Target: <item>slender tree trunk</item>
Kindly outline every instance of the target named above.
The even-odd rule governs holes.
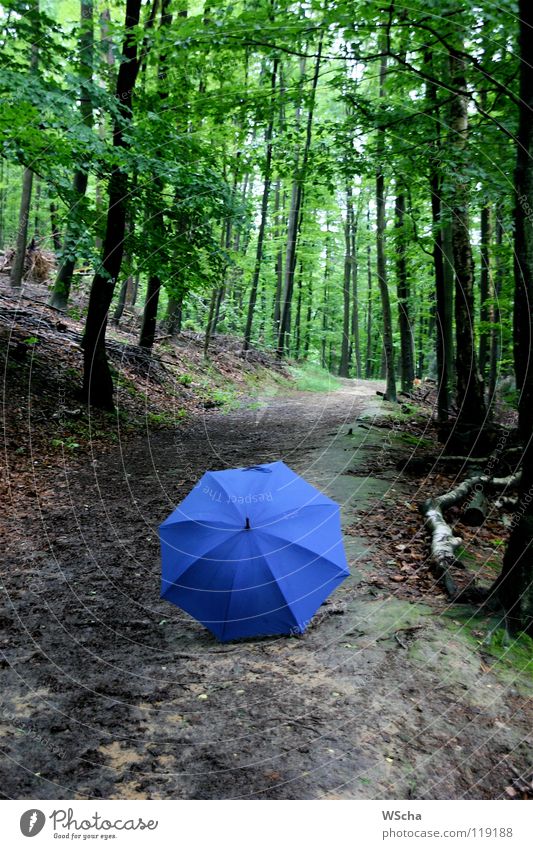
[[[276,284],[274,299],[273,321],[274,337],[277,341],[279,334],[281,303],[281,299],[283,283],[283,252],[281,244],[281,234],[280,219],[284,219],[285,199],[281,200],[280,181],[279,179],[276,184],[275,203],[275,208],[274,212],[275,220],[275,226],[274,237],[277,245],[275,266]]]
[[[155,271],[149,275],[139,341],[140,347],[151,350],[155,340],[159,299],[162,282],[160,275]],[[155,207],[152,219],[152,224],[156,245],[166,245],[166,228],[164,216],[163,181],[157,177],[154,181],[154,199]],[[167,85],[167,54],[161,53],[159,57],[158,94],[160,109],[164,109],[164,104],[168,96]],[[170,5],[170,0],[161,0],[160,32],[171,26],[172,16],[169,11]]]
[[[516,167],[515,172],[515,313],[514,321],[515,337],[515,364],[517,383],[521,391],[519,402],[519,428],[524,444],[521,486],[520,514],[513,529],[505,555],[502,573],[497,583],[498,594],[507,611],[512,627],[533,634],[533,363],[531,355],[533,336],[533,228],[530,223],[533,209],[533,6],[528,0],[519,0],[518,9],[519,34],[520,96]]]
[[[307,296],[308,294],[305,330],[303,346],[303,357],[305,361],[307,359],[310,347],[312,322],[313,318],[312,308],[313,298],[313,271],[311,266]]]
[[[329,302],[329,285],[330,267],[331,247],[330,224],[329,216],[326,220],[326,229],[325,248],[326,252],[324,269],[323,290],[322,313],[321,359],[321,367],[325,369],[327,365],[326,354],[327,337],[329,326],[328,316]]]
[[[273,61],[271,77],[271,110],[270,119],[265,133],[266,151],[263,192],[256,255],[251,286],[243,346],[243,351],[248,351],[251,339],[254,312],[256,304],[260,273],[263,257],[263,249],[268,210],[270,191],[273,143],[272,145],[274,121],[274,102],[276,87],[278,61],[276,57]]]
[[[110,33],[111,14],[109,8],[104,8],[99,16],[99,29],[100,39],[99,43],[100,51],[106,64],[110,69],[114,64],[115,60]],[[101,188],[101,183],[97,179],[95,189],[95,204],[98,224],[102,221],[104,204]],[[106,119],[103,115],[98,126],[98,135],[101,142],[105,142],[106,136]],[[98,251],[101,251],[103,243],[99,230],[95,238],[95,245]],[[106,89],[111,87],[104,78],[100,84]]]
[[[287,231],[286,209],[287,203],[287,194],[285,185],[279,177],[276,183],[275,208],[275,226],[274,235],[277,247],[275,264],[276,282],[273,311],[273,337],[276,346],[279,336],[281,313],[281,302],[283,290],[284,271],[283,264],[283,249],[282,234]],[[286,131],[285,100],[285,89],[283,69],[283,64],[279,65],[279,114],[278,119],[280,136]]]
[[[383,171],[380,164],[376,176],[376,226],[377,264],[376,268],[381,300],[383,328],[383,347],[386,364],[386,389],[384,395],[385,400],[396,402],[396,384],[392,316],[387,280],[385,246],[385,183]],[[379,163],[383,162],[385,157],[385,131],[382,127],[378,127],[377,136],[377,159]],[[385,79],[387,70],[387,59],[385,55],[380,61],[379,97],[383,99]]]
[[[57,208],[54,202],[50,200],[49,207],[50,219],[52,242],[55,254],[59,255],[62,246],[61,241],[58,221],[57,220]]]
[[[112,324],[118,327],[122,318],[126,303],[127,292],[133,281],[132,275],[124,278],[124,279],[120,288],[117,304],[112,319]]]
[[[352,249],[353,213],[352,193],[350,185],[346,187],[346,215],[344,231],[345,239],[345,252],[343,286],[343,322],[341,352],[341,357],[339,367],[339,375],[342,377],[349,377],[350,330],[351,308],[351,284],[352,264],[351,247]]]
[[[5,231],[6,223],[5,219],[6,215],[6,186],[8,174],[8,166],[1,157],[0,159],[0,250],[3,250],[5,246]]]
[[[35,178],[34,182],[35,190],[34,195],[35,199],[33,212],[34,216],[34,226],[33,241],[36,245],[40,242],[41,238],[41,197],[42,192],[41,181],[39,178]]]
[[[212,336],[216,331],[220,318],[220,314],[221,306],[225,296],[226,290],[228,264],[226,263],[223,269],[221,282],[213,291],[210,304],[209,314],[204,337],[204,357],[208,357],[210,341]],[[221,229],[220,243],[222,248],[227,252],[231,249],[232,237],[232,219],[228,216]],[[233,183],[231,196],[233,201],[237,192],[239,175],[236,167]]]
[[[402,190],[398,192],[395,205],[396,253],[397,294],[398,302],[401,351],[401,387],[403,392],[409,393],[412,389],[414,378],[414,365],[412,332],[410,310],[410,293],[406,254],[405,213],[405,195]]]
[[[80,110],[82,123],[87,127],[92,127],[93,121],[93,115],[91,97],[89,89],[93,74],[93,53],[94,49],[93,14],[93,0],[81,0],[80,9],[80,31],[78,51],[79,55],[79,74],[81,82],[80,101]],[[73,208],[68,221],[63,246],[64,256],[61,262],[55,282],[50,295],[49,302],[54,308],[65,310],[68,304],[77,251],[77,238],[75,222],[76,209]],[[73,193],[77,205],[85,195],[88,182],[88,173],[85,167],[76,169],[73,180]]]
[[[355,352],[355,368],[356,376],[359,380],[362,375],[361,350],[359,326],[359,310],[358,277],[357,239],[360,211],[360,199],[359,199],[356,216],[352,216],[353,225],[350,236],[351,246],[351,266],[352,288],[351,344],[350,349],[350,361],[352,358],[352,345]]]
[[[503,208],[500,204],[496,209],[495,244],[496,250],[494,284],[494,305],[492,311],[492,316],[490,342],[490,364],[488,394],[488,407],[489,413],[493,407],[495,399],[498,374],[501,327],[501,314],[499,300],[501,293],[504,275],[504,267],[502,254],[503,242]]]
[[[182,327],[184,293],[181,291],[178,297],[169,297],[167,308],[166,322],[167,328],[167,332],[172,336],[178,335],[181,331]]]
[[[127,211],[128,177],[125,171],[115,167],[112,171],[109,183],[109,201],[101,266],[94,277],[91,289],[84,338],[84,373],[83,392],[89,403],[108,409],[113,408],[113,384],[105,349],[105,338],[109,308],[113,297],[114,287],[120,271],[123,253]],[[116,85],[116,100],[121,119],[114,122],[113,143],[116,148],[129,149],[130,142],[123,132],[123,125],[132,117],[132,97],[139,66],[138,61],[136,32],[139,22],[141,0],[126,0],[125,33],[122,54],[123,60],[120,65]]]
[[[482,383],[479,372],[474,341],[474,268],[470,237],[468,208],[469,200],[468,180],[461,165],[455,175],[454,183],[452,217],[452,231],[454,264],[456,280],[455,301],[457,394],[458,416],[456,427],[458,431],[471,431],[473,441],[483,424],[486,414]],[[457,93],[452,99],[450,113],[451,143],[460,164],[464,159],[468,136],[468,103],[466,95]],[[451,83],[456,91],[466,91],[465,66],[463,58],[456,52],[450,54]]]
[[[10,275],[10,282],[12,287],[17,288],[21,288],[24,271],[28,229],[28,222],[31,200],[33,180],[33,173],[30,168],[25,168],[23,174],[18,226],[15,253],[12,263]]]
[[[30,168],[26,167],[23,172],[22,185],[15,253],[13,258],[10,275],[10,283],[13,288],[21,288],[25,261],[33,178],[33,173]],[[30,74],[35,75],[38,69],[40,28],[39,15],[39,0],[31,0],[31,9],[35,16],[33,27],[34,31],[30,62]]]
[[[294,283],[294,275],[296,264],[297,245],[302,215],[305,184],[312,133],[312,129],[316,92],[319,74],[323,44],[321,39],[318,47],[313,75],[307,121],[306,135],[301,165],[297,170],[293,188],[289,221],[288,241],[285,268],[285,280],[281,306],[280,327],[277,350],[277,357],[282,358],[288,345],[288,338],[290,331],[289,317]]]
[[[372,266],[371,243],[370,239],[371,235],[370,210],[370,205],[367,210],[367,297],[366,348],[365,379],[371,379],[373,375],[373,357],[372,334],[373,330],[372,313]]]
[[[303,263],[300,259],[299,266],[297,289],[298,294],[297,297],[297,303],[295,325],[295,335],[294,354],[296,359],[299,359],[301,343],[301,322],[302,300],[303,267]]]
[[[442,211],[441,189],[440,180],[436,169],[433,165],[430,177],[433,232],[433,254],[435,281],[436,307],[436,351],[438,390],[437,405],[438,421],[447,422],[449,409],[449,371],[451,364],[447,355],[446,335],[451,332],[451,317],[447,312],[448,304],[446,293],[441,219]]]
[[[424,378],[425,360],[426,334],[427,319],[422,315],[419,317],[418,350],[417,375],[418,379],[422,380]]]
[[[456,382],[454,367],[454,344],[453,327],[454,305],[455,275],[453,251],[452,226],[451,221],[446,221],[442,229],[442,246],[444,273],[444,298],[445,306],[443,315],[446,321],[443,334],[445,355],[448,366],[448,383],[449,389],[454,389]],[[441,219],[443,208],[441,205]]]
[[[481,231],[480,235],[481,259],[480,290],[480,320],[481,324],[479,338],[479,367],[481,378],[484,385],[487,368],[490,333],[489,329],[490,311],[488,303],[491,289],[491,266],[490,247],[492,236],[492,207],[488,204],[481,209]]]

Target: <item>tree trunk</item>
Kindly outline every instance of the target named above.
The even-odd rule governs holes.
[[[487,405],[490,413],[495,400],[497,379],[498,375],[501,326],[501,317],[499,300],[501,292],[504,274],[504,267],[502,255],[503,239],[503,207],[501,203],[496,209],[495,244],[496,251],[494,285],[494,304],[492,312],[492,321],[490,343],[490,367]]]
[[[265,133],[266,151],[264,182],[256,255],[248,308],[247,318],[244,336],[243,351],[247,351],[250,345],[254,312],[256,304],[260,273],[263,256],[263,246],[267,219],[270,190],[272,157],[273,146],[272,142],[274,122],[274,100],[276,88],[277,71],[278,59],[274,58],[271,76],[271,116]]]
[[[401,387],[403,392],[408,393],[412,390],[414,378],[414,365],[412,332],[409,301],[410,294],[406,255],[405,212],[405,194],[401,191],[397,194],[395,206],[396,254],[397,296],[398,300],[400,339],[401,345]]]
[[[297,292],[298,291],[295,323],[295,331],[294,354],[295,358],[299,360],[301,341],[301,323],[302,301],[303,270],[303,263],[300,259],[299,266]]]
[[[345,252],[343,286],[343,328],[342,333],[341,356],[339,368],[339,375],[342,377],[349,377],[350,330],[350,326],[351,310],[350,312],[352,260],[351,254],[353,222],[352,223],[353,213],[352,194],[351,187],[347,185],[346,192],[346,215],[344,231],[345,239]]]
[[[109,200],[101,266],[95,275],[91,289],[84,338],[84,372],[83,393],[90,404],[109,409],[113,408],[113,384],[105,349],[105,336],[109,309],[122,261],[126,222],[129,179],[125,171],[115,167],[111,173],[109,184]],[[114,123],[113,142],[115,147],[129,149],[130,143],[123,133],[123,126],[132,117],[132,97],[138,70],[137,41],[136,32],[139,22],[141,0],[126,0],[125,31],[121,62],[117,76],[116,91],[117,108],[121,118]]]
[[[54,202],[50,200],[49,207],[50,219],[52,242],[55,254],[59,255],[62,246],[57,218],[57,208]]]
[[[519,428],[525,447],[523,456],[520,509],[514,518],[515,523],[505,555],[502,573],[496,584],[498,594],[508,613],[510,623],[514,629],[533,633],[533,370],[531,352],[533,336],[533,228],[530,223],[533,212],[533,40],[531,36],[533,29],[533,5],[527,0],[519,0],[518,17],[519,26],[520,96],[516,167],[515,172],[515,286],[514,347],[517,384],[521,391],[519,405]]]
[[[474,339],[474,268],[470,237],[468,208],[469,198],[468,180],[464,172],[466,165],[464,161],[468,136],[468,101],[465,95],[458,93],[453,96],[450,109],[450,142],[455,151],[455,157],[459,164],[455,169],[452,205],[452,233],[454,264],[456,281],[455,296],[457,399],[458,415],[456,427],[458,431],[472,431],[475,440],[485,420],[486,412],[481,379],[479,374]],[[458,51],[450,54],[451,84],[459,92],[466,91],[465,63]]]
[[[480,319],[481,325],[479,339],[479,369],[483,386],[485,383],[489,346],[489,327],[490,313],[488,303],[491,290],[491,268],[490,247],[492,235],[492,210],[488,203],[481,209],[480,247],[481,251],[480,298]]]
[[[273,321],[274,339],[278,339],[279,333],[281,306],[281,299],[283,283],[283,253],[281,243],[281,234],[280,219],[284,219],[285,197],[281,202],[280,179],[276,184],[274,218],[275,216],[275,227],[274,236],[277,245],[275,266],[276,284],[274,299]]]
[[[80,98],[80,110],[82,123],[87,127],[92,127],[93,121],[93,115],[91,97],[89,89],[93,74],[93,59],[94,43],[93,20],[93,0],[81,0],[80,11],[80,32],[78,50],[79,54]],[[76,209],[74,207],[67,224],[63,245],[64,256],[61,262],[55,282],[50,295],[49,302],[55,308],[65,310],[68,304],[77,250],[77,239],[75,221]],[[75,204],[79,203],[86,193],[88,181],[88,170],[78,168],[75,172],[73,180],[73,194],[76,199]]]
[[[367,336],[366,343],[366,354],[365,375],[366,379],[371,379],[373,372],[373,357],[372,334],[373,330],[372,317],[372,261],[370,236],[371,232],[370,213],[370,206],[368,206],[367,213],[367,236],[368,240],[367,245],[367,315],[366,332]]]
[[[297,168],[293,188],[289,221],[287,250],[285,266],[285,279],[281,305],[280,326],[277,350],[277,357],[282,358],[288,345],[288,338],[290,331],[289,317],[294,283],[294,274],[296,266],[296,259],[297,245],[301,221],[306,176],[312,133],[312,129],[315,101],[323,44],[322,39],[318,46],[311,88],[311,93],[307,119],[306,135],[301,166]]]
[[[5,225],[7,186],[6,186],[9,170],[7,164],[0,157],[0,250],[3,250],[5,245]]]
[[[303,346],[303,357],[305,361],[308,356],[310,346],[311,334],[311,329],[313,318],[312,306],[313,300],[313,267],[311,266],[307,296],[308,300],[307,301],[306,322]]]
[[[353,224],[350,236],[351,246],[352,301],[351,332],[350,361],[352,358],[352,345],[355,352],[355,368],[356,376],[359,380],[362,375],[361,350],[359,324],[359,307],[358,284],[357,236],[360,213],[361,195],[358,202],[357,212],[354,218],[352,211],[352,218]]]
[[[396,387],[392,316],[387,280],[385,246],[385,184],[383,171],[381,165],[385,157],[385,129],[380,126],[377,131],[377,160],[379,164],[376,176],[376,230],[377,262],[376,266],[382,309],[383,335],[383,350],[385,358],[386,372],[386,389],[384,395],[385,400],[393,402],[397,400]],[[387,59],[385,55],[380,62],[379,89],[379,97],[384,98],[384,87],[387,68]]]
[[[208,357],[210,341],[212,336],[216,331],[220,317],[220,309],[226,293],[226,283],[228,263],[226,262],[223,268],[221,281],[217,287],[213,290],[210,305],[209,314],[204,337],[204,357]],[[232,219],[228,216],[222,225],[221,229],[220,242],[221,248],[227,252],[231,249],[232,235]],[[231,195],[233,203],[237,190],[239,175],[236,166]]]
[[[442,205],[440,190],[440,180],[436,168],[433,167],[430,179],[431,183],[431,196],[433,235],[433,254],[435,281],[436,307],[436,351],[438,388],[437,407],[438,421],[447,422],[449,409],[449,371],[451,364],[447,356],[446,333],[451,331],[451,317],[447,313],[447,300],[446,295],[441,221]]]
[[[139,342],[140,347],[151,350],[155,340],[159,299],[162,282],[160,275],[155,271],[149,274]],[[154,191],[153,202],[155,207],[152,219],[152,225],[154,232],[154,240],[157,245],[166,245],[166,229],[164,216],[163,181],[157,177],[154,181]],[[161,53],[159,57],[158,82],[158,96],[160,109],[164,109],[164,103],[168,95],[166,84],[168,70],[166,54]],[[170,0],[161,0],[160,30],[162,31],[170,26],[172,22],[172,16],[169,12]]]
[[[21,287],[24,270],[26,251],[29,218],[33,180],[33,173],[30,168],[26,167],[23,173],[21,197],[15,252],[12,263],[10,275],[10,285],[16,289]],[[31,0],[30,9],[35,15],[33,26],[34,31],[30,62],[30,74],[36,74],[38,69],[40,28],[39,15],[39,0]]]
[[[24,269],[24,265],[26,254],[26,250],[28,227],[28,220],[30,208],[33,180],[33,173],[30,168],[25,168],[23,174],[21,198],[19,212],[19,218],[15,251],[12,263],[10,275],[10,282],[12,287],[17,288],[21,288]]]
[[[321,326],[322,330],[321,339],[321,364],[322,368],[327,368],[327,359],[326,355],[328,327],[329,323],[328,319],[329,297],[329,281],[330,271],[331,243],[330,224],[329,217],[326,218],[326,226],[325,249],[326,253],[325,258],[323,286],[322,313],[322,321]]]
[[[33,241],[37,246],[41,239],[41,222],[40,218],[41,206],[41,196],[42,192],[41,181],[39,178],[35,178],[34,183],[35,188],[34,197],[34,207],[33,211],[34,217],[34,222]]]
[[[444,315],[446,322],[443,333],[445,354],[448,365],[448,383],[449,391],[455,388],[456,380],[454,366],[454,344],[453,327],[454,305],[455,276],[453,252],[452,226],[450,221],[446,221],[442,228],[442,243],[444,274]]]
[[[161,278],[156,274],[150,274],[148,281],[139,341],[139,346],[146,349],[151,350],[155,341],[155,337],[157,324],[157,316],[159,300],[159,296],[162,283]]]
[[[166,321],[167,332],[173,337],[181,332],[182,326],[183,305],[184,297],[184,293],[181,292],[178,297],[169,297],[167,308]]]

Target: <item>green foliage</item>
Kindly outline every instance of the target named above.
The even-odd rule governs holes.
[[[162,27],[159,17],[147,28],[148,7],[135,35],[143,59],[133,99],[133,120],[122,114],[113,93],[124,36],[123,7],[113,5],[105,33],[95,13],[92,66],[79,62],[79,5],[73,0],[42,0],[38,9],[31,0],[7,0],[0,11],[3,60],[0,70],[0,150],[5,168],[0,176],[0,245],[15,238],[21,166],[32,167],[49,199],[54,201],[63,239],[58,259],[70,258],[91,271],[99,265],[105,196],[110,175],[118,168],[129,176],[129,222],[122,275],[141,275],[140,305],[149,276],[158,275],[168,298],[183,304],[183,328],[201,332],[206,329],[213,292],[221,300],[216,331],[242,335],[254,271],[266,161],[266,127],[273,116],[271,183],[252,340],[259,348],[277,346],[274,304],[279,286],[277,263],[285,274],[288,211],[295,186],[303,187],[303,205],[297,247],[289,355],[335,372],[339,370],[343,315],[343,283],[345,259],[346,186],[351,186],[357,222],[354,259],[357,270],[359,333],[363,372],[380,378],[382,361],[381,306],[376,276],[375,179],[377,168],[384,172],[387,193],[385,246],[395,349],[399,353],[396,247],[400,239],[405,247],[417,375],[436,375],[434,242],[437,234],[432,218],[430,175],[433,169],[441,182],[444,226],[449,220],[454,174],[469,182],[476,280],[480,271],[479,232],[481,204],[489,203],[503,219],[504,241],[491,244],[492,271],[500,290],[487,301],[495,320],[480,322],[478,298],[474,318],[477,332],[497,332],[501,375],[512,372],[512,193],[508,176],[513,170],[517,83],[516,28],[511,0],[496,7],[486,2],[467,9],[456,0],[386,7],[372,0],[296,6],[283,0],[189,5],[186,17],[173,8],[172,22]],[[458,152],[448,129],[450,101],[448,52],[462,40],[467,59],[465,68],[470,99],[469,134],[464,149]],[[394,230],[394,197],[401,189],[407,196],[403,233]],[[389,36],[387,74],[379,91],[379,56],[385,31]],[[72,178],[76,170],[89,176],[85,198],[76,196]],[[92,125],[80,119],[81,98],[92,105]],[[318,46],[323,50],[316,92],[311,91]],[[113,145],[113,127],[125,134],[129,150]],[[376,127],[383,127],[385,152],[378,157]],[[351,335],[350,375],[355,375],[354,339]],[[304,172],[302,153],[309,134],[310,147]],[[270,91],[274,62],[277,69],[275,90]],[[436,85],[434,102],[428,99],[432,80]],[[308,126],[309,108],[314,97],[313,121]]]

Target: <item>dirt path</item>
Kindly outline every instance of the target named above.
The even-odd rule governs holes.
[[[5,797],[24,798],[494,798],[504,794],[508,773],[504,757],[519,765],[527,759],[532,706],[524,684],[487,667],[443,609],[410,603],[371,587],[372,552],[361,531],[377,499],[401,496],[403,483],[390,478],[370,479],[352,472],[381,445],[362,428],[354,438],[345,434],[357,417],[377,410],[375,384],[346,382],[332,394],[299,393],[228,413],[211,413],[172,432],[158,431],[107,456],[94,457],[79,473],[61,469],[42,506],[39,521],[20,516],[16,530],[24,538],[8,547],[7,600],[1,614],[4,629],[3,695],[0,705],[3,757],[0,787]],[[159,597],[159,554],[156,527],[207,468],[245,465],[281,458],[342,503],[345,527],[359,523],[345,541],[353,573],[320,612],[304,637],[267,639],[220,646],[204,629]],[[36,492],[43,491],[37,466]]]

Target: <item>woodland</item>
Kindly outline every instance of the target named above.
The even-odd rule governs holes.
[[[433,577],[449,601],[502,610],[508,634],[533,634],[533,5],[525,0],[380,2],[376,0],[204,0],[4,0],[0,6],[0,263],[8,324],[16,321],[17,298],[32,281],[32,297],[19,308],[45,310],[51,322],[75,322],[80,334],[74,405],[94,416],[113,415],[122,383],[113,358],[121,328],[128,331],[127,355],[139,370],[157,369],[161,356],[192,337],[207,367],[218,364],[224,339],[231,344],[237,371],[263,358],[274,372],[300,364],[354,385],[364,385],[392,411],[421,402],[432,425],[429,457],[457,474],[442,478],[439,491],[425,492],[417,522],[424,530]],[[454,574],[460,543],[446,512],[464,504],[473,525],[482,525],[491,510],[510,514],[500,571],[489,587],[459,586]],[[30,329],[6,343],[15,361],[40,342]]]

